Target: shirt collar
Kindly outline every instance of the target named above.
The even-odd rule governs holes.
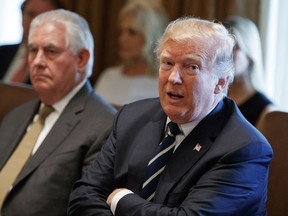
[[[185,137],[192,131],[205,116],[203,118],[196,120],[183,124],[178,125],[181,131]],[[166,124],[166,128],[167,128],[167,124],[171,121],[169,117],[167,116]],[[217,106],[215,105],[207,114],[206,116]]]
[[[82,87],[83,87],[87,80],[85,79],[74,88],[65,96],[59,101],[53,104],[52,106],[56,112],[57,111],[58,113],[62,113],[62,112],[70,101]],[[43,104],[40,105],[43,106]]]

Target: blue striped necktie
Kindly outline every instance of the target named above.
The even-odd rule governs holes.
[[[179,134],[181,132],[177,124],[169,121],[168,126],[168,134],[164,138],[158,147],[157,147],[155,156],[149,161],[146,173],[144,180],[144,183],[142,187],[142,197],[150,201],[152,201],[155,195],[155,193],[161,174],[163,171],[169,159],[173,153],[175,145],[175,136]]]

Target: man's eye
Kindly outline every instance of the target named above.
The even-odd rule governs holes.
[[[37,51],[37,49],[35,48],[30,48],[29,51],[29,53],[33,54],[31,53],[36,53]]]
[[[165,60],[164,60],[162,61],[161,62],[161,67],[163,70],[167,70],[171,68],[173,66],[173,62]]]
[[[162,60],[162,62],[161,63],[165,65],[173,65],[172,61],[166,60]]]
[[[199,70],[199,69],[198,65],[192,65],[191,68],[193,70]]]
[[[190,64],[188,65],[187,65],[184,67],[187,74],[196,74],[200,72],[200,67],[198,65],[194,64]]]
[[[46,56],[49,58],[53,58],[59,55],[60,51],[56,49],[47,49],[44,51]]]
[[[54,50],[48,49],[50,50],[46,50],[46,53],[51,54],[56,54],[57,52],[58,51]]]
[[[37,48],[29,48],[28,51],[29,56],[34,58],[37,54],[38,50]]]

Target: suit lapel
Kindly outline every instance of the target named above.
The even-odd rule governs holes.
[[[19,183],[20,181],[32,172],[56,150],[81,120],[79,113],[83,112],[85,107],[85,103],[88,98],[91,91],[90,85],[86,84],[72,99],[66,107],[45,139],[39,148],[33,156],[29,158],[29,159],[20,173],[15,182],[15,184]]]
[[[132,157],[129,160],[129,170],[128,175],[129,175],[127,179],[133,179],[133,182],[128,182],[128,185],[131,190],[138,194],[140,194],[143,182],[143,180],[147,167],[148,162],[153,156],[156,148],[159,144],[162,138],[163,133],[165,126],[166,120],[166,116],[162,109],[158,108],[160,111],[155,114],[151,117],[151,120],[147,123],[143,129],[141,127],[141,136],[138,140],[134,141],[135,145],[132,153],[131,154]]]
[[[155,198],[155,202],[160,203],[164,203],[165,199],[168,195],[171,189],[195,164],[209,149],[226,123],[227,121],[227,108],[222,100],[212,112],[201,121],[190,133],[183,141],[174,153],[170,159],[160,179]]]

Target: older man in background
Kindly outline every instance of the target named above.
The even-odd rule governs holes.
[[[94,47],[93,38],[86,20],[75,13],[60,9],[40,14],[32,21],[29,33],[28,46],[28,57],[30,69],[30,76],[32,84],[39,96],[40,100],[33,100],[15,109],[2,120],[0,127],[0,205],[2,216],[65,216],[68,203],[68,198],[74,182],[81,177],[85,169],[94,158],[111,131],[115,109],[94,93],[93,89],[88,80],[92,72],[93,62],[93,51]]]

